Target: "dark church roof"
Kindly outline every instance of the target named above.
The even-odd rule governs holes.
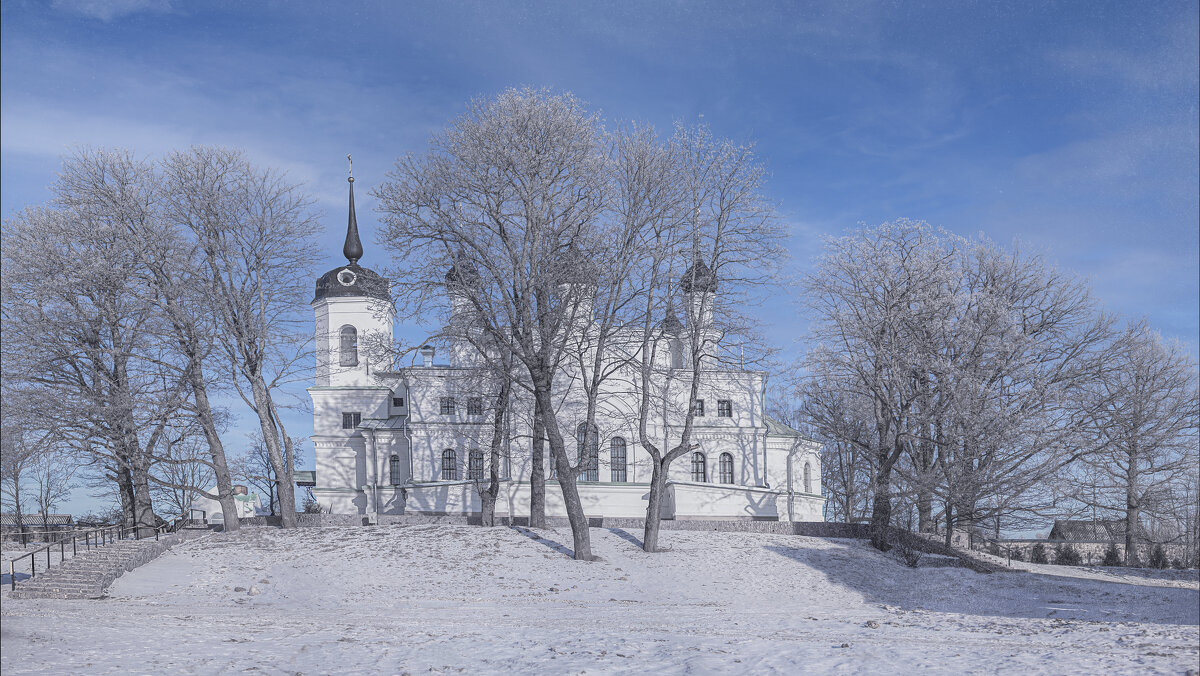
[[[328,271],[317,280],[314,301],[330,297],[369,297],[388,301],[390,297],[388,280],[371,270],[357,264],[364,253],[357,227],[353,187],[354,179],[351,175],[348,179],[349,185],[349,206],[347,232],[342,254],[348,259],[348,264]]]
[[[714,272],[700,259],[696,258],[691,266],[685,271],[680,280],[680,286],[686,294],[694,291],[713,293],[717,288],[717,278]]]
[[[1049,534],[1047,539],[1053,541],[1098,542],[1119,542],[1125,540],[1125,522],[1121,520],[1056,520]]]

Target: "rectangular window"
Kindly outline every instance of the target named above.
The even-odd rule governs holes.
[[[470,397],[467,401],[467,414],[470,416],[479,416],[483,415],[483,401],[481,397]]]
[[[440,400],[439,410],[441,415],[453,415],[455,412],[455,399],[452,397],[441,397]]]
[[[723,400],[718,400],[718,417],[724,417],[728,418],[732,417],[732,404],[731,400]]]
[[[361,413],[357,412],[343,412],[342,417],[342,429],[353,430],[361,423]]]
[[[400,397],[392,397],[392,403],[393,407],[400,408],[404,407],[404,398]]]
[[[695,417],[704,417],[705,413],[704,399],[698,399],[694,402],[693,411]]]

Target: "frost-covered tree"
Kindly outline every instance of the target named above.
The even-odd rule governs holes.
[[[1085,285],[1033,256],[1006,250],[983,239],[969,240],[931,229],[923,223],[899,221],[827,241],[827,253],[805,282],[806,302],[813,314],[813,347],[806,359],[805,411],[811,423],[841,456],[851,447],[870,455],[871,483],[873,543],[884,548],[893,496],[913,502],[920,531],[932,531],[935,520],[945,521],[947,539],[955,527],[975,528],[988,518],[998,528],[1001,517],[1033,513],[1053,505],[1058,493],[1045,487],[1090,448],[1079,441],[1088,410],[1078,404],[1085,386],[1099,374],[1110,335],[1111,320],[1099,312]],[[935,497],[943,509],[934,515]]]
[[[207,295],[224,377],[256,416],[266,453],[277,481],[283,528],[296,526],[294,483],[295,450],[281,415],[281,386],[304,377],[308,364],[311,335],[307,327],[311,271],[319,253],[315,238],[319,228],[311,200],[301,188],[275,171],[254,166],[239,150],[198,147],[170,154],[163,166],[168,213],[172,222],[190,234],[197,246],[200,271],[194,281]],[[193,393],[201,390],[192,382]]]
[[[1173,483],[1191,474],[1200,461],[1196,438],[1200,425],[1196,366],[1179,344],[1166,341],[1143,321],[1130,324],[1116,342],[1114,353],[1106,368],[1089,388],[1092,407],[1087,429],[1092,444],[1099,450],[1085,458],[1101,482],[1098,492],[1079,491],[1080,501],[1122,513],[1125,523],[1125,565],[1137,565],[1137,547],[1146,539],[1145,518],[1170,514]]]
[[[159,195],[152,165],[124,152],[81,150],[67,159],[52,189],[54,199],[49,207],[26,209],[4,223],[2,248],[5,357],[5,375],[40,393],[58,409],[71,411],[69,416],[56,417],[56,439],[74,452],[77,462],[102,466],[117,483],[127,527],[154,528],[149,472],[154,447],[166,421],[178,412],[181,398],[178,380],[170,376],[170,358],[157,338],[159,317],[151,303],[139,262],[145,252],[145,240],[131,233],[149,230],[158,220]]]
[[[815,377],[814,386],[823,389],[841,388],[844,396],[862,400],[869,408],[868,432],[862,439],[850,440],[872,456],[871,542],[876,548],[887,550],[893,498],[893,472],[913,439],[907,425],[921,392],[921,368],[931,351],[930,327],[941,325],[953,311],[954,255],[958,243],[940,240],[934,231],[922,223],[901,221],[861,230],[848,236],[826,239],[826,250],[813,273],[804,278],[803,301],[812,315],[811,338],[814,344],[806,359],[805,369]],[[833,420],[813,419],[813,424],[827,434],[834,434]]]
[[[606,135],[597,117],[586,113],[575,97],[530,90],[508,90],[493,100],[478,100],[443,132],[434,136],[428,153],[401,158],[385,183],[375,191],[386,219],[382,242],[396,256],[394,268],[403,307],[415,313],[425,312],[430,301],[440,302],[442,287],[437,281],[451,264],[469,265],[474,275],[466,300],[475,330],[487,335],[489,343],[500,347],[525,372],[512,383],[527,390],[539,412],[572,528],[576,558],[591,559],[590,538],[575,480],[585,463],[572,463],[567,451],[568,432],[558,417],[551,393],[578,346],[573,329],[583,324],[602,331],[593,338],[603,343],[613,305],[609,280],[601,281],[594,262],[620,260],[622,240],[602,217],[609,189]],[[476,351],[479,359],[490,359],[488,349]]]

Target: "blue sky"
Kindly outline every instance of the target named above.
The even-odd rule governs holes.
[[[772,174],[766,188],[788,227],[792,269],[802,274],[820,250],[820,236],[900,217],[922,219],[963,235],[979,233],[1043,253],[1062,267],[1087,276],[1110,311],[1147,318],[1196,356],[1200,342],[1200,134],[1198,130],[1198,10],[1195,2],[884,3],[656,2],[189,3],[146,0],[29,2],[6,0],[0,7],[0,210],[5,218],[26,205],[44,202],[62,155],[78,144],[127,147],[147,156],[196,143],[238,146],[307,185],[326,213],[327,269],[339,263],[345,219],[345,154],[353,152],[366,266],[386,265],[371,242],[377,220],[368,192],[401,153],[423,150],[429,135],[463,111],[467,99],[525,85],[570,90],[613,122],[636,119],[668,131],[673,120],[705,121],[718,135],[753,143]],[[763,307],[767,338],[796,355],[804,323],[783,293]],[[297,414],[292,429],[307,436],[312,422]]]

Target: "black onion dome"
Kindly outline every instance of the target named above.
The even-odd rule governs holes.
[[[669,307],[666,316],[660,325],[664,333],[668,335],[678,335],[682,332],[684,327],[682,322],[676,315],[673,308]]]
[[[459,287],[474,288],[479,286],[481,281],[481,277],[477,267],[469,260],[464,257],[456,257],[447,271],[445,275],[445,282],[448,287]]]
[[[363,249],[357,227],[353,186],[354,179],[351,174],[348,178],[349,187],[347,232],[342,254],[348,259],[348,264],[331,270],[323,275],[317,280],[314,302],[323,298],[338,297],[367,297],[390,301],[389,281],[371,270],[358,265],[358,260],[363,256]]]
[[[314,301],[324,298],[339,297],[367,297],[382,300],[390,300],[389,289],[389,281],[373,271],[355,263],[351,263],[331,270],[320,277],[317,281]]]
[[[714,272],[701,260],[697,258],[692,265],[683,274],[680,281],[680,286],[684,292],[689,293],[694,291],[711,293],[717,291],[717,278]]]

